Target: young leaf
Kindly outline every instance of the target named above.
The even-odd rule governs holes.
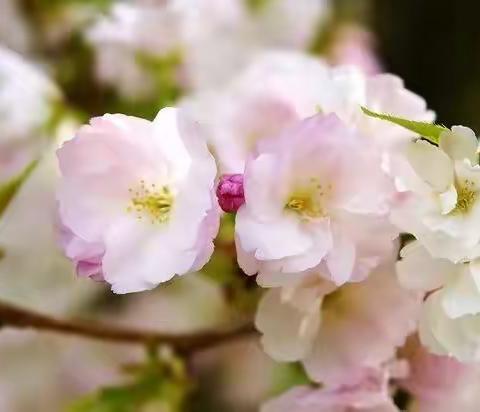
[[[361,107],[363,113],[370,117],[375,118],[382,120],[387,121],[405,128],[423,137],[433,143],[438,144],[440,136],[444,131],[448,131],[447,127],[426,122],[415,121],[393,116],[372,111],[365,107]]]
[[[21,173],[4,184],[0,185],[0,217],[8,205],[10,201],[14,196],[17,192],[23,183],[29,176],[37,164],[39,162],[35,160],[28,165]]]

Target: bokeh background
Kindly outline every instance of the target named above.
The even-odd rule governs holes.
[[[446,125],[465,124],[480,131],[480,3],[476,0],[238,0],[244,9],[240,20],[230,0],[183,1],[183,7],[194,11],[200,3],[207,3],[206,9],[179,23],[176,13],[164,13],[170,0],[0,0],[0,300],[54,316],[173,332],[193,331],[221,327],[250,314],[255,300],[249,284],[235,273],[230,245],[231,225],[226,221],[219,242],[225,246],[200,276],[189,276],[152,291],[128,296],[113,296],[104,285],[73,277],[71,264],[58,251],[54,228],[54,190],[57,173],[53,149],[63,140],[71,137],[78,125],[93,116],[109,112],[120,112],[152,119],[159,108],[206,89],[221,86],[255,55],[273,49],[293,49],[317,55],[334,64],[356,64],[366,72],[388,71],[403,77],[407,86],[425,98],[438,115],[438,120]],[[126,409],[98,399],[102,387],[126,384],[130,366],[143,361],[145,349],[32,331],[19,331],[5,327],[0,330],[0,412],[62,411],[93,412],[169,411],[159,398],[137,409]],[[187,366],[194,376],[189,397],[188,411],[256,411],[261,401],[304,379],[296,365],[277,365],[264,355],[255,340],[245,340],[193,356]],[[12,196],[5,196],[5,188],[34,159],[40,159],[35,169]]]

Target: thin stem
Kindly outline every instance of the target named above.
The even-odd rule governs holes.
[[[186,334],[172,334],[110,326],[103,324],[94,324],[83,321],[72,321],[62,320],[8,304],[0,302],[0,327],[5,326],[17,328],[32,328],[39,331],[47,331],[75,335],[87,338],[103,340],[115,343],[150,345],[159,345],[163,344],[170,345],[178,352],[182,354],[189,354],[196,351],[209,348],[230,341],[254,335],[255,331],[252,324],[244,325],[234,330],[226,331],[190,333]]]

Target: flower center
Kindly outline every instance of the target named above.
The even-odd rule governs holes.
[[[141,180],[139,188],[135,190],[130,187],[129,192],[132,195],[130,204],[127,208],[127,212],[135,213],[138,220],[145,218],[149,219],[152,224],[157,223],[163,223],[168,221],[174,202],[174,196],[169,187],[165,185],[157,188],[157,187],[154,183],[147,187],[145,181]]]
[[[455,208],[451,212],[451,214],[465,214],[469,212],[472,208],[478,197],[478,193],[475,189],[474,183],[470,180],[466,179],[462,185],[456,185],[457,193],[457,202]]]
[[[287,200],[285,205],[285,209],[292,211],[300,215],[304,218],[310,219],[319,218],[327,216],[326,205],[327,200],[332,190],[332,184],[324,185],[320,184],[315,178],[312,178],[307,186],[294,191]]]

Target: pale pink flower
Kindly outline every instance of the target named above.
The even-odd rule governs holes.
[[[100,277],[100,266],[103,279],[112,285],[112,291],[123,293],[149,289],[172,278],[176,274],[182,274],[196,270],[204,265],[213,251],[212,240],[218,229],[218,208],[215,203],[213,189],[216,170],[215,164],[203,141],[199,139],[194,125],[174,108],[161,109],[154,122],[118,114],[91,119],[90,125],[82,127],[75,138],[65,144],[58,152],[62,178],[58,193],[60,223],[71,233],[63,242],[67,254],[76,264],[81,275]]]
[[[367,75],[374,75],[383,72],[378,56],[375,53],[374,35],[362,27],[350,24],[347,24],[340,27],[335,34],[335,37],[328,53],[328,58],[334,65],[353,65],[360,69]]]
[[[407,378],[397,382],[414,397],[407,411],[414,412],[450,412],[455,409],[464,412],[477,412],[480,399],[478,387],[480,383],[480,369],[478,364],[465,364],[447,356],[440,356],[429,353],[425,348],[421,346],[417,338],[412,337],[401,354],[409,361],[409,374]]]
[[[371,370],[357,381],[350,382],[333,388],[328,387],[320,389],[306,386],[294,388],[277,398],[267,402],[261,407],[261,412],[399,412],[389,395],[388,390],[388,374],[384,371],[380,369],[378,370]]]
[[[226,86],[217,90],[190,96],[184,103],[198,120],[208,128],[207,136],[222,173],[243,173],[246,159],[260,140],[277,135],[282,130],[298,121],[320,112],[325,114],[334,113],[350,127],[364,133],[365,139],[391,151],[391,146],[401,142],[409,142],[415,135],[404,128],[366,116],[361,109],[361,105],[378,111],[418,120],[431,121],[435,115],[427,109],[424,100],[405,88],[401,79],[389,74],[367,76],[355,67],[343,67],[331,68],[321,60],[305,54],[285,51],[264,53],[255,58],[252,63]]]
[[[324,262],[333,282],[339,285],[352,280],[361,280],[390,253],[398,233],[386,219],[393,190],[392,181],[381,171],[381,154],[361,136],[349,129],[334,115],[317,115],[286,129],[280,136],[262,142],[247,162],[244,181],[245,203],[238,211],[236,221],[237,248],[239,264],[247,274],[275,272],[293,273],[308,270]]]
[[[480,259],[467,263],[461,263],[455,264],[446,259],[433,258],[420,242],[415,241],[403,248],[401,252],[402,260],[397,263],[397,270],[401,284],[406,288],[423,292],[430,292],[423,305],[420,326],[420,337],[423,344],[436,354],[453,356],[462,362],[480,361],[480,336],[479,332],[480,318]]]
[[[155,2],[114,2],[110,14],[97,20],[87,32],[87,40],[94,46],[97,60],[97,74],[100,80],[116,88],[126,97],[153,97],[156,91],[153,73],[138,60],[138,55],[146,55],[154,59],[161,59],[175,53],[179,58],[177,84],[188,90],[205,90],[229,81],[231,77],[248,64],[252,57],[266,49],[305,49],[316,32],[318,23],[323,21],[328,12],[328,0],[283,0],[267,1],[253,13],[244,0],[184,0],[167,0]]]
[[[262,344],[266,352],[278,361],[302,361],[310,377],[316,381],[333,385],[341,384],[351,379],[360,379],[368,369],[379,367],[394,357],[396,348],[401,346],[409,334],[415,329],[420,302],[420,295],[402,289],[395,278],[392,262],[375,270],[364,282],[352,283],[336,288],[334,284],[323,279],[325,275],[319,272],[314,272],[300,276],[280,274],[273,274],[261,277],[261,285],[272,287],[264,296],[259,305],[255,324],[262,334]]]
[[[79,277],[87,277],[99,281],[104,281],[102,270],[102,261],[105,250],[104,244],[101,242],[89,242],[77,236],[68,228],[59,223],[59,241],[66,257],[74,263],[76,272]]]
[[[408,376],[404,379],[399,381],[400,385],[406,389],[413,395],[418,398],[428,401],[433,401],[441,399],[451,388],[461,384],[463,380],[468,374],[470,367],[457,361],[454,358],[446,356],[440,356],[430,353],[426,348],[421,345],[417,336],[413,336],[408,339],[407,343],[401,352],[401,356],[409,362],[409,371]]]

